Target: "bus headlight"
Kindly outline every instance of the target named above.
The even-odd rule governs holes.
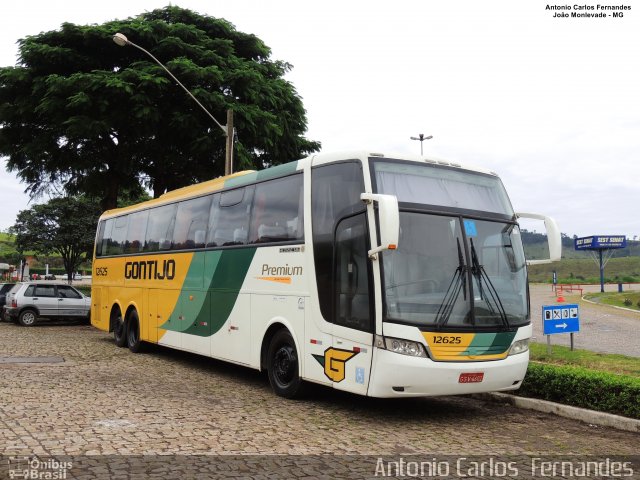
[[[525,339],[519,340],[513,343],[510,349],[509,354],[509,355],[513,355],[523,353],[529,350],[529,338]]]
[[[424,347],[421,343],[407,340],[389,337],[376,336],[375,345],[379,348],[383,348],[395,353],[417,357],[427,357]]]

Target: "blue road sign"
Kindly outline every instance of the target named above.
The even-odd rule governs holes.
[[[546,335],[561,333],[570,333],[579,332],[580,328],[579,317],[579,311],[577,304],[542,306],[543,334]]]

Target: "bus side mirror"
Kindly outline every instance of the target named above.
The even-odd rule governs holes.
[[[561,234],[558,226],[554,219],[550,217],[538,214],[526,213],[516,213],[517,218],[525,218],[539,220],[543,220],[547,234],[547,238],[549,249],[550,258],[541,260],[526,260],[527,265],[547,264],[561,259],[562,244],[561,241]]]
[[[377,202],[378,206],[378,215],[380,238],[380,245],[368,251],[369,258],[377,259],[377,253],[386,250],[394,250],[397,248],[399,239],[399,210],[397,197],[393,195],[376,194],[362,193],[360,198],[368,204],[372,202]]]

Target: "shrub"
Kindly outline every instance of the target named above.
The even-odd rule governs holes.
[[[623,303],[624,305],[629,307],[633,305],[633,303],[631,299],[629,298],[625,298],[623,301]]]
[[[632,377],[590,370],[580,367],[553,365],[531,362],[529,366],[527,375],[517,395],[537,398],[594,410],[640,419],[640,402],[636,399],[640,398],[640,379]]]

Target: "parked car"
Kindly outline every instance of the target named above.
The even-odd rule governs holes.
[[[44,280],[56,280],[56,276],[52,274],[47,274],[44,276]]]
[[[12,288],[15,284],[13,283],[0,283],[0,311],[6,302],[6,296],[7,294]]]
[[[91,299],[70,285],[46,283],[21,282],[15,284],[7,295],[3,313],[4,318],[18,323],[24,326],[33,326],[41,318],[80,318],[89,320]]]

